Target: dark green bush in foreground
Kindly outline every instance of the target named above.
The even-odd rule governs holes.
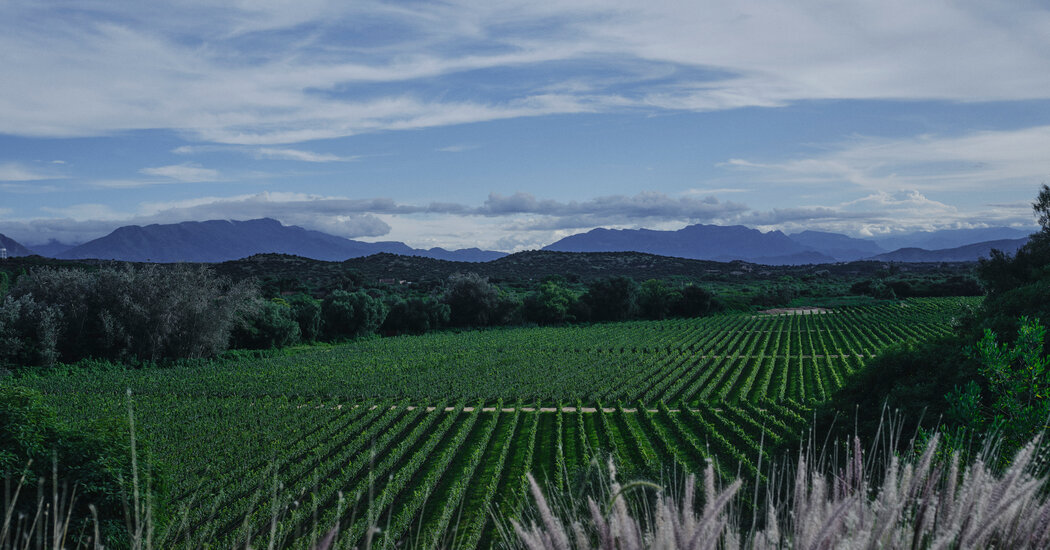
[[[0,392],[0,475],[6,479],[12,492],[24,475],[25,480],[21,496],[14,506],[14,511],[34,517],[38,503],[38,486],[43,485],[49,498],[52,491],[57,490],[66,498],[75,493],[71,526],[93,518],[87,505],[94,505],[106,539],[127,539],[125,524],[125,503],[133,497],[132,453],[128,418],[113,418],[96,421],[87,426],[79,425],[75,430],[56,415],[55,411],[44,404],[42,395],[33,390],[16,387],[1,387]],[[155,469],[145,470],[139,470],[141,494],[145,495],[147,485],[151,494],[152,520],[155,526],[163,525],[165,496],[164,476]],[[147,453],[138,448],[140,464],[151,464],[151,468],[157,468]],[[60,471],[60,488],[50,487],[55,465]]]

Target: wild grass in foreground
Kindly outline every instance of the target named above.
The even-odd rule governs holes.
[[[537,482],[529,477],[535,505],[534,518],[527,522],[510,519],[509,545],[534,550],[598,549],[602,550],[780,548],[906,548],[917,549],[1024,548],[1050,548],[1050,504],[1043,489],[1046,480],[1036,475],[1039,438],[1020,449],[1008,469],[997,475],[983,459],[964,467],[956,457],[947,461],[937,459],[939,436],[934,436],[916,462],[891,458],[881,483],[874,483],[862,460],[859,440],[855,439],[846,468],[827,476],[800,459],[790,497],[778,497],[771,491],[766,494],[764,526],[742,527],[733,507],[742,484],[739,479],[720,489],[716,488],[714,468],[707,465],[698,508],[695,476],[689,476],[678,498],[658,486],[654,500],[629,498],[635,489],[654,486],[647,483],[621,485],[610,462],[610,478],[603,493],[577,506],[552,505]]]
[[[917,459],[888,458],[886,470],[877,482],[862,458],[859,440],[855,439],[843,468],[828,476],[812,460],[800,459],[788,491],[777,491],[775,479],[760,506],[765,515],[761,525],[745,525],[737,511],[743,482],[740,478],[719,488],[713,466],[708,464],[698,491],[696,476],[690,475],[678,495],[650,482],[619,483],[613,463],[595,495],[584,497],[555,493],[548,497],[530,475],[531,490],[535,505],[527,522],[506,516],[495,519],[504,526],[502,546],[532,550],[598,549],[602,550],[780,548],[921,548],[925,549],[1012,548],[1050,548],[1050,507],[1045,490],[1046,479],[1037,475],[1039,438],[1020,449],[1007,469],[997,474],[985,459],[963,466],[957,458],[938,458],[940,436],[934,436]],[[51,481],[51,495],[38,490],[31,513],[19,515],[17,501],[27,498],[23,480],[9,487],[0,529],[0,549],[133,548],[192,547],[185,542],[171,544],[155,533],[148,504],[130,494],[127,538],[100,543],[98,522],[71,522],[69,514],[76,500],[75,488],[61,489],[56,468]],[[339,526],[318,526],[309,548],[320,550],[339,548]],[[416,537],[401,541],[385,540],[382,535],[361,540],[362,547],[413,547]],[[241,548],[281,548],[282,540],[272,535],[242,542]],[[656,491],[653,498],[636,498],[646,491]],[[382,533],[375,525],[367,533]]]

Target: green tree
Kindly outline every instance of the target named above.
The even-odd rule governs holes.
[[[449,305],[426,298],[412,297],[406,300],[397,300],[390,305],[388,314],[381,328],[384,333],[395,334],[419,334],[442,327],[448,323],[450,315]]]
[[[490,283],[487,278],[472,272],[466,273],[454,273],[447,279],[444,292],[441,301],[450,307],[450,323],[455,326],[482,326],[498,323],[500,304],[500,291],[496,286]]]
[[[1036,216],[1041,227],[1042,232],[1046,233],[1050,232],[1050,187],[1046,184],[1042,184],[1040,191],[1037,196],[1036,200],[1032,204]]]
[[[700,286],[693,285],[689,285],[682,288],[679,294],[679,300],[673,306],[672,312],[676,315],[687,317],[696,317],[705,315],[719,308],[720,304],[715,299],[715,295]]]
[[[573,304],[578,300],[576,293],[555,280],[546,280],[537,290],[530,293],[526,298],[523,305],[526,320],[540,324],[557,324],[575,321],[572,311]]]
[[[581,299],[588,307],[592,319],[598,321],[620,321],[632,318],[638,313],[638,303],[639,285],[632,278],[620,276],[607,279],[595,280],[588,285],[588,289]]]
[[[306,294],[299,293],[290,297],[286,300],[291,309],[291,316],[299,325],[301,339],[308,342],[318,340],[321,335],[321,326],[322,322],[321,311],[321,301],[317,300]]]
[[[639,288],[637,301],[641,316],[648,319],[665,319],[671,312],[673,305],[681,299],[681,294],[667,285],[664,281],[657,279],[651,279],[642,283]]]
[[[985,414],[985,418],[971,418],[971,426],[989,426],[1001,432],[1006,444],[1026,442],[1045,428],[1050,414],[1050,359],[1043,352],[1046,330],[1037,319],[1022,317],[1015,341],[1012,346],[997,341],[996,334],[987,329],[983,337],[976,345],[976,354],[980,362],[979,372],[989,394],[990,409]],[[1011,456],[1013,449],[1008,449],[1006,454]]]
[[[261,300],[255,313],[246,318],[236,329],[232,336],[234,348],[264,349],[279,348],[297,343],[300,339],[301,334],[299,325],[290,306],[285,300],[278,298],[268,300]]]
[[[361,290],[352,293],[340,290],[335,290],[325,298],[321,305],[324,331],[329,338],[356,337],[374,333],[384,321],[387,311],[384,303],[379,298],[375,298]]]

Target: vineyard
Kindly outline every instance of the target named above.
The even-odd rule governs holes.
[[[276,538],[281,547],[306,548],[329,527],[340,523],[339,548],[362,543],[369,524],[382,526],[381,539],[429,547],[486,547],[497,537],[490,510],[511,510],[521,502],[526,472],[566,489],[586,471],[593,460],[613,456],[624,470],[656,476],[698,471],[711,459],[722,476],[760,477],[759,451],[805,428],[810,405],[827,397],[879,350],[895,343],[926,340],[949,332],[952,319],[978,303],[969,298],[912,300],[805,315],[732,314],[706,318],[551,328],[509,329],[364,340],[338,346],[305,348],[285,355],[165,369],[113,370],[24,378],[18,382],[44,391],[66,417],[88,420],[127,411],[126,389],[132,391],[137,429],[159,459],[171,467],[174,503],[165,545],[228,547]]]

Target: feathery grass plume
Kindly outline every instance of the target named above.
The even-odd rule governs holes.
[[[778,496],[768,491],[764,527],[743,529],[732,507],[742,482],[738,479],[719,491],[715,486],[712,465],[706,466],[701,508],[696,506],[696,476],[688,477],[677,501],[668,490],[660,489],[651,508],[630,507],[610,463],[609,504],[605,509],[591,495],[580,513],[566,506],[560,518],[535,480],[529,477],[538,521],[510,520],[514,535],[506,541],[510,547],[532,550],[644,550],[748,548],[757,549],[790,548],[838,549],[908,548],[913,549],[1050,548],[1050,503],[1042,489],[1047,480],[1037,474],[1040,437],[1030,442],[1016,454],[1008,468],[998,474],[987,456],[961,469],[957,456],[945,462],[936,459],[940,437],[935,433],[917,459],[890,458],[880,482],[872,482],[872,472],[865,469],[859,440],[855,438],[844,470],[828,476],[803,458],[798,462],[792,496]]]

